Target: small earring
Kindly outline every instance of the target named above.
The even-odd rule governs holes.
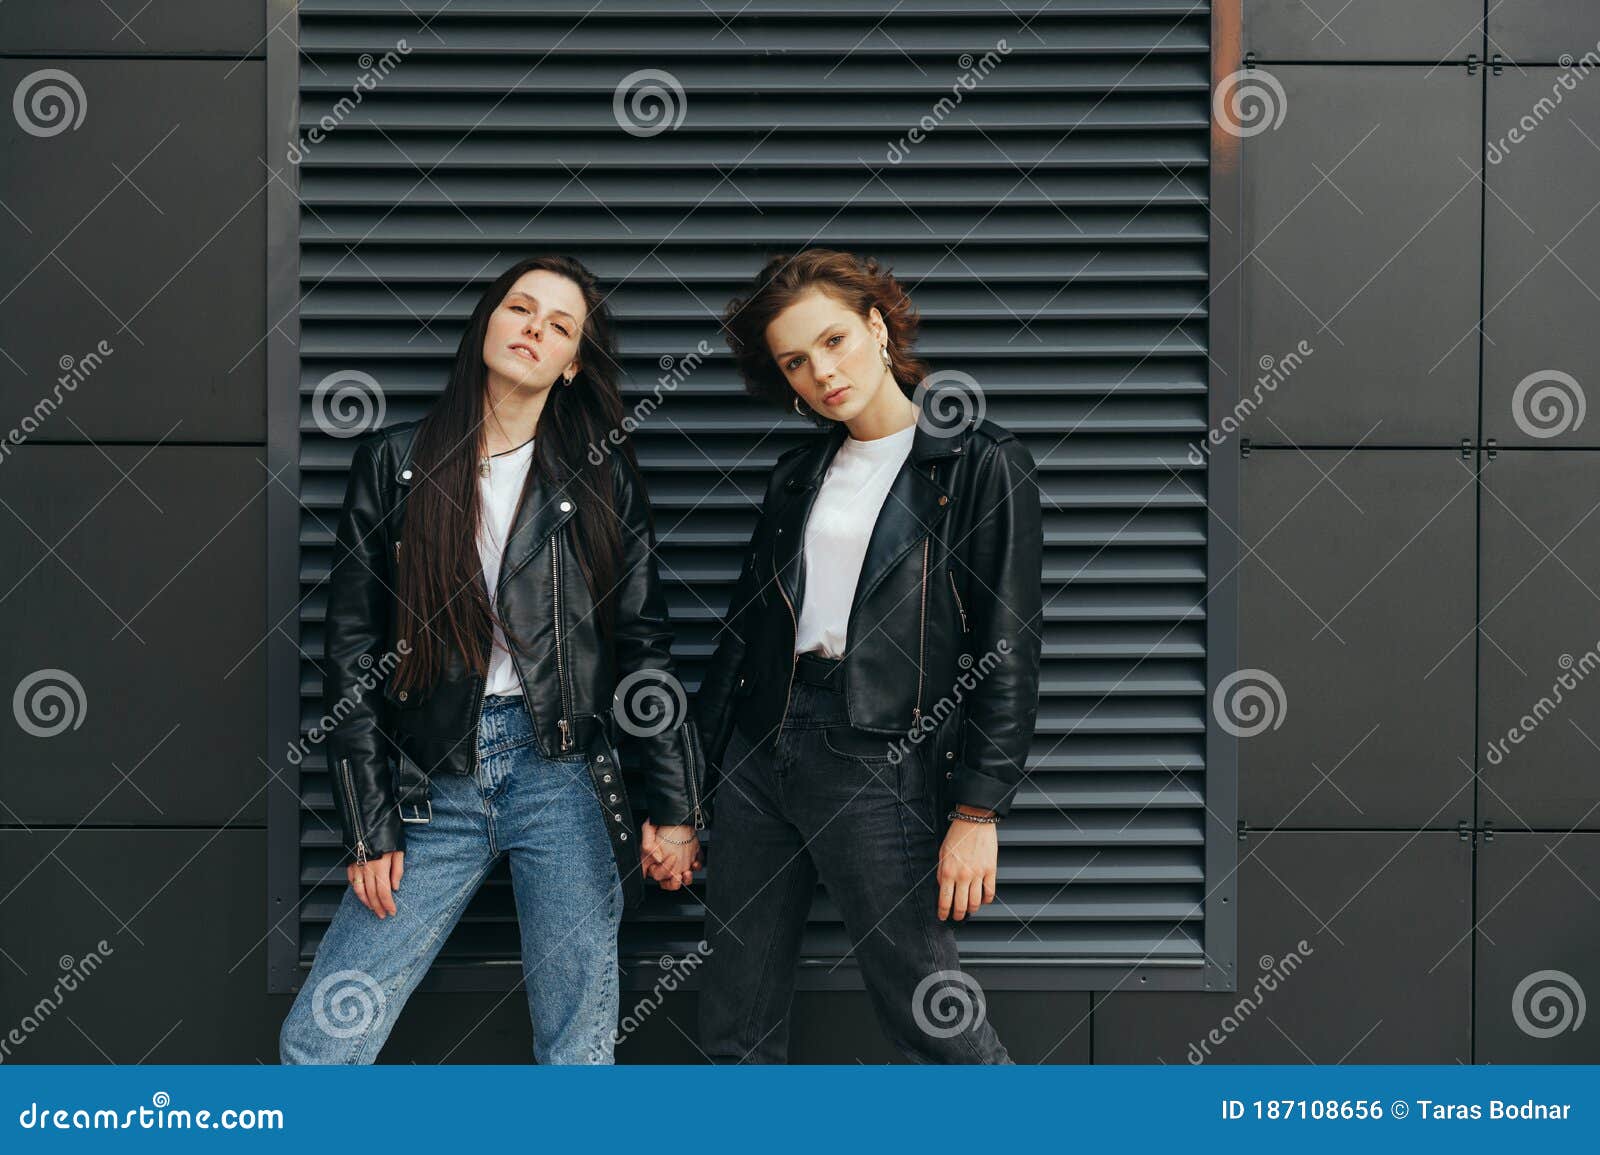
[[[793,400],[793,405],[796,413],[801,416],[805,416],[806,412],[802,405],[801,399],[797,396]]]
[[[885,345],[880,346],[880,354],[883,362],[886,367],[892,367],[893,362],[886,343]]]

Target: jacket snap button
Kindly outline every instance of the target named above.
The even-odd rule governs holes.
[[[613,778],[608,774],[603,776],[603,782],[609,784]]]
[[[563,500],[559,507],[562,512],[569,512],[572,507],[571,501]]]
[[[412,472],[409,468],[401,472],[401,478],[404,480],[410,480],[412,476]]]
[[[946,760],[954,760],[955,756],[953,751],[947,751],[945,756]]]
[[[619,838],[625,841],[628,837],[627,831],[620,831],[619,834]]]
[[[408,696],[408,691],[402,690],[398,693],[399,700],[403,701],[407,700]]]
[[[608,801],[614,804],[618,801],[618,797],[615,793],[608,796]]]
[[[947,771],[944,777],[948,780],[953,778],[953,771]]]

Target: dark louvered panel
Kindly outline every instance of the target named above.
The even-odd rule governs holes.
[[[981,382],[988,414],[1020,434],[1041,465],[1046,541],[1042,697],[1030,776],[1001,832],[1001,902],[961,929],[965,960],[992,973],[1048,973],[1047,985],[1109,987],[1132,968],[1190,986],[1206,961],[1207,870],[1206,472],[1189,459],[1207,429],[1209,9],[1190,0],[1106,0],[989,6],[962,0],[685,0],[581,2],[321,0],[300,4],[301,131],[333,124],[301,157],[302,631],[306,725],[318,711],[323,579],[352,443],[323,436],[310,414],[313,390],[332,372],[362,370],[382,385],[387,423],[421,416],[438,391],[477,288],[518,256],[547,249],[574,254],[603,278],[619,320],[629,403],[650,395],[666,360],[711,350],[634,433],[652,494],[684,675],[697,683],[772,461],[808,433],[744,397],[715,319],[723,304],[769,254],[820,243],[875,254],[909,283],[924,318],[924,354]],[[327,776],[313,763],[303,779],[301,959],[310,959],[339,897],[339,849]],[[514,957],[518,941],[504,870],[475,898],[442,959],[457,974]],[[683,90],[682,123],[654,136],[623,132],[612,108],[618,83],[645,68],[669,74]],[[694,896],[655,894],[625,934],[624,955],[637,961],[691,948],[701,935]],[[851,949],[833,904],[819,891],[806,947],[811,972],[830,972]],[[936,111],[970,61],[1006,42],[996,65],[960,102]],[[359,76],[404,39],[406,50],[376,87],[351,100]],[[939,122],[919,144],[902,140],[927,115]]]

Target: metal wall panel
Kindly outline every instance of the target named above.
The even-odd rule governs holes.
[[[1600,834],[1498,833],[1478,850],[1477,887],[1478,922],[1474,1014],[1477,1062],[1491,1063],[1600,1063],[1600,1033],[1593,1030],[1593,992],[1600,987],[1600,919],[1595,918],[1596,894],[1600,892]]]
[[[1282,707],[1272,727],[1240,740],[1240,818],[1251,826],[1451,828],[1472,816],[1473,654],[1476,477],[1472,465],[1453,453],[1389,450],[1285,451],[1255,450],[1242,464],[1241,666],[1269,674],[1282,688]]]
[[[1245,365],[1283,366],[1303,339],[1310,350],[1290,372],[1272,368],[1261,404],[1242,422],[1245,433],[1260,443],[1336,445],[1456,444],[1475,432],[1478,377],[1477,339],[1480,211],[1476,175],[1481,148],[1481,71],[1470,77],[1464,67],[1440,68],[1341,65],[1265,67],[1283,90],[1283,124],[1243,140]]]
[[[5,645],[0,647],[0,679],[31,726],[7,724],[0,735],[0,818],[27,828],[40,824],[217,825],[265,821],[264,638],[264,478],[256,448],[203,446],[29,445],[10,449],[0,470],[0,495],[11,530],[0,556],[0,593],[5,594]]]
[[[1019,432],[1040,463],[1045,503],[1045,670],[1032,777],[1001,833],[1004,902],[962,928],[964,956],[990,986],[1090,988],[1131,973],[1147,986],[1225,986],[1231,961],[1230,846],[1231,773],[1207,781],[1206,471],[1187,456],[1207,426],[1209,11],[1186,0],[995,8],[938,0],[850,5],[837,0],[698,4],[407,5],[381,0],[323,0],[298,6],[302,131],[334,111],[362,64],[407,38],[410,54],[300,160],[300,426],[303,726],[317,712],[323,581],[351,443],[320,433],[309,409],[317,382],[341,370],[369,371],[383,387],[387,422],[420,416],[437,392],[476,286],[524,252],[556,247],[580,257],[612,288],[632,402],[649,394],[665,358],[681,358],[705,340],[713,354],[636,432],[667,566],[694,584],[668,587],[685,674],[697,681],[756,512],[750,502],[776,455],[805,433],[743,396],[714,315],[767,255],[819,243],[885,258],[911,286],[926,321],[923,348],[937,366],[964,369],[983,385],[990,415]],[[340,856],[324,767],[305,768],[299,857],[274,876],[274,896],[303,915],[293,966],[308,963],[338,897]],[[504,985],[517,947],[504,871],[478,895],[427,982],[429,989]],[[619,81],[642,67],[668,71],[686,90],[685,119],[672,131],[639,139],[618,129],[611,102]],[[625,934],[625,961],[648,965],[699,940],[701,912],[693,898],[657,894]],[[962,55],[1005,40],[1010,54],[925,141],[891,160],[893,145],[955,82]],[[802,985],[855,985],[842,924],[821,895],[806,942]]]
[[[1600,646],[1600,455],[1587,451],[1511,451],[1499,452],[1483,472],[1479,728],[1480,816],[1498,828],[1600,829]]]
[[[241,120],[239,109],[261,109],[265,74],[260,61],[0,59],[0,89],[25,102],[51,88],[82,91],[68,102],[81,124],[58,132],[55,115],[0,118],[0,284],[0,349],[0,404],[20,418],[45,398],[57,396],[63,411],[42,422],[35,439],[78,442],[89,438],[178,442],[262,442],[265,438],[265,189],[272,180],[263,164],[264,132],[259,115]],[[71,82],[38,76],[46,70],[65,71]]]
[[[1490,54],[1499,53],[1518,63],[1567,63],[1587,57],[1592,67],[1600,40],[1600,8],[1590,0],[1506,0],[1488,3],[1486,24]]]
[[[1125,986],[1095,1000],[1094,1055],[1096,1063],[1230,1064],[1451,1063],[1471,1061],[1471,846],[1452,832],[1340,832],[1253,833],[1240,849],[1240,970],[1237,994],[1160,993],[1142,997]]]
[[[0,983],[0,1014],[24,1039],[8,1038],[7,1063],[155,1064],[172,1063],[251,1063],[276,1060],[278,1027],[290,1003],[264,993],[260,979],[269,934],[258,897],[265,884],[265,831],[256,829],[10,829],[0,829],[0,894],[5,896],[5,929],[4,950],[5,978]],[[69,973],[79,975],[76,989],[56,990],[56,982]]]
[[[1487,83],[1488,193],[1484,202],[1484,433],[1503,444],[1555,447],[1600,446],[1600,416],[1586,416],[1589,396],[1596,395],[1595,317],[1600,305],[1600,214],[1595,211],[1595,190],[1600,187],[1600,89],[1577,74],[1549,67],[1506,68]]]
[[[1336,0],[1243,0],[1244,49],[1266,60],[1347,61],[1435,61],[1465,59],[1469,53],[1483,58],[1483,0]]]
[[[0,43],[8,53],[95,52],[122,55],[168,55],[190,53],[226,53],[236,57],[264,53],[267,35],[267,5],[258,0],[66,0],[11,0],[0,7]]]

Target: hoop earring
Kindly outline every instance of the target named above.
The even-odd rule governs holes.
[[[794,409],[797,415],[804,417],[807,411],[803,408],[801,400],[797,395],[793,402]]]
[[[883,362],[886,367],[892,367],[893,362],[886,343],[880,347],[880,355]]]

